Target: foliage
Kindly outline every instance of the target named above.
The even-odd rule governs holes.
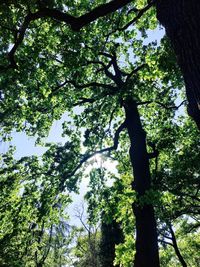
[[[53,250],[53,244],[58,236],[61,243],[63,238],[60,233],[60,229],[66,232],[64,222],[67,218],[65,211],[67,205],[71,202],[70,196],[68,192],[59,192],[58,188],[59,184],[59,180],[54,177],[53,184],[51,172],[47,174],[45,165],[35,156],[22,158],[16,161],[13,157],[14,148],[10,148],[8,152],[2,155],[1,164],[1,185],[2,191],[0,200],[1,214],[0,241],[1,251],[0,258],[1,266],[34,266],[34,264],[43,264],[48,256],[50,250]]]
[[[95,226],[100,222],[101,226],[117,223],[123,232],[123,240],[114,243],[116,256],[115,263],[127,267],[132,266],[135,250],[134,241],[135,221],[133,217],[132,203],[137,200],[137,194],[132,187],[132,171],[128,153],[130,140],[123,124],[125,118],[123,102],[127,97],[131,97],[136,101],[144,129],[147,134],[147,146],[149,155],[155,154],[150,163],[152,178],[152,188],[140,200],[138,205],[153,204],[156,213],[161,250],[161,266],[173,266],[179,264],[172,246],[165,244],[162,234],[168,231],[167,226],[171,223],[174,227],[178,244],[185,260],[192,266],[198,266],[198,259],[199,171],[199,141],[193,124],[179,108],[185,105],[185,96],[183,90],[183,80],[168,39],[164,35],[157,22],[153,2],[142,0],[127,1],[114,12],[108,12],[93,19],[90,17],[92,10],[99,7],[107,7],[107,1],[88,1],[84,0],[70,1],[22,1],[2,1],[0,5],[1,18],[0,29],[1,40],[0,49],[0,102],[1,132],[2,140],[8,140],[13,130],[24,131],[29,135],[37,136],[37,142],[46,146],[47,150],[41,159],[35,156],[23,158],[19,160],[14,159],[12,149],[2,156],[0,181],[2,192],[0,199],[1,210],[0,245],[0,266],[64,266],[68,261],[67,255],[71,253],[70,244],[75,233],[79,233],[73,252],[78,261],[73,261],[74,266],[100,266],[103,252],[100,248],[103,234],[103,229],[94,232],[72,231],[72,236],[67,236],[66,214],[71,192],[77,192],[86,162],[96,154],[104,154],[118,162],[117,170],[118,174],[114,175],[102,168],[90,171],[90,184],[87,194],[89,222]],[[63,134],[66,138],[66,144],[45,144],[44,140],[55,120],[59,120],[64,113],[68,114],[69,120],[63,124]],[[106,181],[112,179],[113,185],[107,186]],[[155,39],[150,35],[156,32]],[[195,232],[187,230],[194,227]]]

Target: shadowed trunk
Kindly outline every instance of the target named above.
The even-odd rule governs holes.
[[[149,166],[149,160],[147,151],[146,146],[146,134],[142,127],[139,114],[137,109],[137,105],[133,99],[130,99],[124,102],[124,106],[126,115],[126,124],[131,144],[130,151],[130,156],[132,167],[133,167],[134,181],[132,185],[133,189],[137,192],[139,198],[143,196],[147,190],[151,189],[151,178]],[[149,204],[145,204],[142,206],[135,203],[133,205],[133,211],[135,216],[136,222],[136,252],[134,264],[134,267],[159,267],[159,263],[158,244],[157,238],[156,219],[155,219],[153,206]]]
[[[186,89],[186,93],[189,104],[188,105],[188,114],[193,118],[197,125],[200,130],[200,0],[175,0],[158,0],[156,3],[157,13],[157,17],[161,24],[165,27],[167,35],[171,41],[177,57],[178,63],[182,71],[183,76],[185,81]]]
[[[102,233],[100,248],[100,255],[101,267],[114,267],[115,254],[115,245],[119,244],[119,243],[123,242],[123,235],[122,230],[120,227],[119,223],[118,223],[114,220],[110,223],[102,222],[101,229],[101,235]],[[117,267],[119,267],[119,265],[115,265]]]
[[[174,233],[173,229],[171,225],[169,225],[169,228],[170,232],[173,245],[175,252],[182,266],[183,267],[187,267],[187,265],[184,259],[181,254],[180,249],[179,251],[178,245],[176,239],[176,237]]]

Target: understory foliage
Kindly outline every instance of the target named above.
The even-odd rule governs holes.
[[[0,51],[0,108],[1,142],[11,141],[13,131],[23,132],[36,138],[36,143],[46,148],[46,152],[40,157],[36,155],[16,158],[14,147],[10,146],[7,152],[1,153],[0,188],[0,266],[12,267],[65,267],[132,267],[136,250],[135,243],[136,222],[133,212],[133,202],[140,207],[153,204],[157,221],[157,228],[161,267],[185,266],[200,267],[199,253],[200,175],[199,153],[200,149],[199,133],[194,123],[187,115],[183,80],[172,48],[162,28],[157,21],[153,1],[140,0],[128,1],[114,12],[110,12],[87,21],[85,16],[100,6],[105,7],[108,2],[103,0],[93,1],[82,0],[72,1],[36,1],[10,0],[0,2],[0,34],[1,38]],[[133,172],[129,156],[130,142],[127,131],[124,108],[126,99],[133,99],[137,106],[145,133],[151,173],[151,187],[140,199],[134,189]],[[87,209],[87,216],[83,219],[81,211],[78,216],[81,226],[74,226],[70,220],[69,207],[86,177],[89,182],[85,198]],[[54,121],[59,121],[64,113],[68,117],[62,125],[62,136],[66,141],[62,143],[45,142]],[[103,165],[98,167],[92,161],[99,154]]]

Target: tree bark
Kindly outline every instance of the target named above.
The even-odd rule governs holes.
[[[130,151],[130,157],[134,176],[134,180],[132,186],[138,195],[138,199],[142,197],[151,187],[151,178],[149,166],[149,160],[146,145],[146,134],[142,127],[139,114],[138,112],[137,105],[133,99],[129,99],[124,102],[124,106],[126,115],[126,124],[131,144]],[[136,222],[136,252],[134,264],[134,267],[159,267],[159,260],[158,245],[156,223],[153,206],[150,204],[144,204],[139,206],[137,202],[133,204],[133,211],[135,216]]]
[[[177,57],[178,63],[181,69],[184,78],[186,89],[186,93],[189,104],[188,105],[188,111],[189,115],[193,118],[197,125],[200,130],[200,0],[157,0],[156,3],[157,13],[157,17],[161,24],[165,27],[167,35],[171,41],[173,47]]]

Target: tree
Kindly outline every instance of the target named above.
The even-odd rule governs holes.
[[[57,250],[54,246],[58,237],[60,244],[65,237],[67,241],[67,224],[63,222],[67,219],[66,214],[64,211],[69,203],[71,202],[69,192],[60,192],[59,187],[59,172],[54,169],[54,176],[51,175],[50,168],[46,169],[45,163],[41,163],[36,156],[21,158],[19,161],[13,158],[14,149],[12,148],[5,154],[1,155],[1,177],[0,184],[2,191],[0,202],[1,216],[0,239],[0,262],[1,266],[30,266],[43,267],[49,260],[52,265],[53,259],[50,260],[50,255]],[[50,151],[47,152],[49,161],[53,160],[55,163],[55,158],[50,159]],[[43,159],[47,156],[45,153]]]
[[[177,242],[175,234],[171,224],[170,222],[168,225],[167,223],[167,231],[165,228],[165,231],[163,235],[163,240],[161,242],[165,244],[163,245],[169,245],[173,246],[175,252],[178,258],[180,263],[181,263],[182,267],[187,267],[187,265],[181,253],[177,244]],[[170,240],[171,242],[168,241]]]
[[[199,266],[199,259],[197,254],[196,253],[198,250],[199,243],[197,230],[196,234],[195,232],[191,233],[188,229],[192,229],[192,226],[194,222],[190,224],[187,220],[189,219],[183,219],[183,218],[176,222],[174,234],[171,235],[169,231],[165,229],[160,236],[162,239],[160,240],[161,248],[160,253],[161,257],[161,265],[164,266],[168,265],[169,266],[174,266],[175,264],[179,266]],[[189,220],[191,221],[191,217]]]
[[[159,218],[158,230],[159,234],[159,241],[161,245],[160,253],[161,257],[161,266],[173,266],[175,265],[186,266],[186,263],[195,266],[199,265],[196,255],[198,245],[199,213],[199,158],[198,151],[195,149],[199,147],[199,140],[195,138],[198,132],[188,120],[181,115],[178,121],[179,126],[175,128],[175,124],[168,134],[168,141],[161,130],[160,134],[161,136],[157,144],[159,151],[158,161],[156,165],[152,164],[153,170],[156,169],[152,176],[153,180],[153,191],[148,193],[145,197],[147,202],[147,197],[153,201],[156,212],[157,218]],[[131,224],[129,219],[130,213],[128,216],[125,207],[131,200],[132,195],[129,193],[128,197],[122,190],[120,194],[118,190],[118,199],[120,203],[118,213],[124,214],[122,221],[126,228]],[[121,259],[124,255],[126,250],[129,250],[129,254],[134,251],[134,246],[129,240],[132,246],[129,248],[127,243],[125,249],[121,244],[117,252]],[[124,164],[127,169],[127,160],[120,158],[121,169],[120,173],[125,174]],[[123,266],[132,266],[129,258]],[[130,238],[128,230],[126,229],[125,238]],[[114,204],[118,202],[115,197],[113,200]],[[155,135],[154,130],[151,134]],[[111,192],[115,192],[112,188]],[[173,229],[170,225],[174,225]],[[192,258],[192,253],[194,253]]]
[[[67,13],[63,7],[62,2],[56,3],[52,1],[48,3],[45,1],[29,2],[27,6],[20,2],[16,6],[16,8],[22,8],[25,13],[25,19],[21,26],[20,30],[2,24],[3,29],[14,35],[14,44],[8,53],[8,62],[6,67],[2,65],[1,69],[4,70],[17,67],[15,55],[19,47],[22,43],[26,32],[31,23],[40,19],[50,18],[67,24],[71,26],[72,30],[78,31],[83,27],[94,21],[115,11],[119,14],[118,10],[122,9],[124,14],[128,15],[133,12],[136,14],[134,18],[131,17],[129,21],[123,26],[120,25],[120,20],[117,16],[117,27],[115,27],[114,31],[123,31],[136,22],[155,4],[159,21],[164,25],[174,48],[186,83],[186,92],[189,104],[188,109],[189,113],[193,118],[199,128],[199,93],[198,88],[199,81],[197,80],[198,74],[198,50],[198,9],[199,7],[198,0],[194,0],[186,5],[183,4],[183,0],[177,1],[175,6],[171,1],[147,1],[148,4],[142,8],[139,0],[134,2],[130,0],[123,1],[119,0],[113,0],[108,3],[102,3],[101,1],[93,7],[93,4],[80,1],[77,6],[83,7],[85,14],[74,11],[73,7],[69,4],[64,4],[68,12]],[[9,7],[6,8],[7,2],[2,1],[1,7],[6,10],[5,14],[10,13],[9,9],[16,5],[11,0],[9,3]],[[85,11],[85,6],[89,6],[91,10],[90,12]],[[148,29],[149,23],[146,22],[142,27]],[[185,19],[185,13],[188,13],[188,20]],[[6,51],[8,47],[6,46],[1,47]],[[176,26],[174,23],[174,17],[176,17]],[[171,12],[171,7],[173,7],[173,12]],[[192,68],[188,68],[188,66],[193,66]],[[189,44],[196,44],[196,46],[192,45]],[[72,14],[70,11],[72,8]],[[194,24],[192,28],[192,23]]]
[[[76,216],[79,220],[81,224],[81,227],[74,227],[74,230],[72,234],[74,239],[75,245],[73,244],[71,251],[72,265],[75,267],[85,267],[89,266],[94,267],[99,267],[101,266],[100,261],[100,237],[101,233],[100,232],[98,223],[95,223],[90,220],[86,217],[84,208],[84,204],[82,204],[81,208],[76,208]]]
[[[86,161],[97,153],[110,153],[119,147],[119,138],[123,131],[127,127],[130,144],[130,162],[133,168],[134,180],[132,187],[137,193],[133,207],[133,211],[136,217],[136,266],[145,265],[159,266],[156,226],[152,200],[146,200],[146,196],[152,189],[150,166],[150,157],[158,155],[153,142],[147,147],[145,130],[149,130],[151,119],[144,119],[144,127],[140,120],[146,113],[139,115],[138,106],[153,105],[151,113],[164,114],[158,109],[158,105],[167,109],[165,117],[155,122],[158,130],[159,123],[163,122],[162,132],[172,129],[174,112],[177,108],[173,103],[178,89],[182,87],[182,82],[167,41],[163,39],[159,46],[155,42],[144,44],[142,39],[137,38],[139,31],[144,37],[148,28],[156,28],[155,15],[152,2],[142,8],[140,2],[132,3],[128,1],[115,1],[97,6],[91,0],[89,6],[92,11],[84,15],[87,8],[85,1],[78,1],[79,8],[75,9],[70,3],[63,5],[63,1],[57,2],[31,1],[27,4],[22,2],[16,4],[11,1],[8,5],[2,4],[5,9],[5,15],[8,19],[8,23],[3,23],[2,30],[3,45],[1,54],[2,70],[1,86],[2,90],[1,108],[2,124],[5,134],[9,133],[14,127],[18,130],[24,129],[32,134],[38,133],[40,137],[45,137],[54,119],[59,119],[63,112],[68,111],[72,119],[71,126],[67,122],[64,126],[65,133],[71,141],[62,147],[52,147],[49,153],[54,155],[53,159],[46,157],[46,166],[50,175],[56,179],[55,173],[59,172],[59,182],[56,190],[64,191],[66,185],[74,187],[78,179],[76,174],[79,169]],[[128,60],[128,52],[132,45],[130,41],[134,36],[134,46],[131,52],[136,60]],[[82,155],[80,149],[81,137],[81,130],[84,131],[84,147],[86,152]],[[73,32],[65,25],[68,24],[76,31],[88,24],[81,32]],[[106,20],[100,19],[94,23],[89,23],[106,14],[110,14]],[[119,65],[120,57],[127,56],[125,64]],[[77,106],[82,108],[81,115],[73,109]],[[170,61],[165,64],[166,54],[170,57]],[[109,24],[106,34],[101,30]],[[128,28],[131,24],[140,20],[134,27]],[[147,153],[147,149],[153,149],[152,153]],[[21,22],[20,27],[16,27],[17,22]],[[148,18],[147,9],[152,15]],[[112,13],[121,8],[123,10]],[[120,34],[124,30],[123,38]],[[42,25],[44,31],[40,31]]]
[[[123,234],[122,229],[120,223],[116,219],[116,212],[117,198],[115,201],[111,201],[114,190],[110,188],[106,185],[106,181],[108,181],[111,176],[107,170],[102,167],[96,169],[92,169],[90,173],[90,177],[89,188],[85,196],[88,204],[88,219],[91,224],[100,224],[100,228],[99,230],[100,234],[99,249],[99,259],[101,267],[111,267],[115,266],[117,267],[120,265],[114,265],[116,254],[116,246],[123,242]]]
[[[177,130],[177,137],[176,146],[165,154],[165,162],[161,163],[163,165],[157,173],[157,177],[159,182],[159,187],[163,195],[164,202],[158,210],[161,222],[159,228],[161,243],[165,245],[165,252],[161,252],[161,262],[169,256],[168,260],[169,260],[168,264],[174,265],[178,258],[181,266],[187,266],[187,264],[193,266],[199,266],[198,259],[196,262],[196,245],[198,241],[196,238],[196,230],[198,233],[199,221],[199,174],[198,151],[196,154],[196,148],[199,147],[199,141],[195,139],[198,132],[186,118],[182,117],[183,123]],[[169,254],[176,253],[176,259],[168,255],[169,248],[166,249],[166,244],[168,248],[170,245],[175,251]],[[191,251],[194,253],[194,261],[190,259]],[[194,243],[190,240],[192,234]],[[186,249],[187,245],[190,249]],[[194,231],[193,234],[189,231]]]

